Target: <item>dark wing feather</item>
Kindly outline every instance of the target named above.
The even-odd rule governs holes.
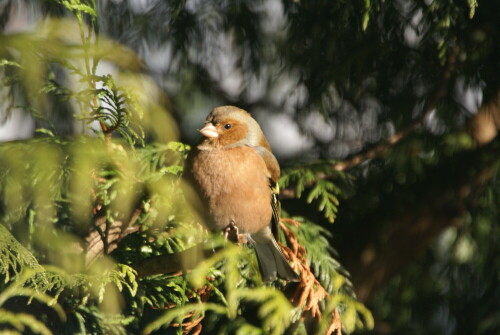
[[[272,217],[271,228],[273,235],[277,241],[278,239],[279,241],[279,224],[280,220],[281,206],[280,202],[278,198],[279,194],[279,188],[277,184],[273,181],[270,178],[271,195],[271,199],[272,213],[273,213]]]
[[[280,175],[280,169],[277,160],[273,154],[266,148],[262,146],[254,147],[257,152],[263,159],[266,164],[267,169],[269,174],[269,180],[271,195],[271,202],[272,210],[273,214],[271,224],[272,233],[277,240],[279,240],[279,224],[280,220],[281,206],[278,198],[279,194],[279,187],[278,183]]]

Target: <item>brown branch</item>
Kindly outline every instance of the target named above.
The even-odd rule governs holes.
[[[430,98],[426,100],[422,114],[408,126],[390,137],[384,142],[379,144],[365,152],[356,155],[346,160],[334,164],[334,169],[338,171],[343,171],[359,165],[360,164],[366,161],[377,157],[387,152],[392,147],[414,131],[428,116],[436,107],[439,101],[446,95],[450,79],[456,67],[456,61],[459,51],[459,46],[453,46],[449,52],[447,60],[439,82]]]
[[[91,265],[93,262],[104,254],[108,254],[117,248],[120,241],[126,236],[132,233],[134,233],[140,230],[140,226],[134,225],[142,211],[142,208],[137,208],[132,214],[128,222],[118,221],[112,222],[108,228],[105,216],[100,216],[95,219],[94,227],[85,238],[86,244],[86,253],[85,257],[87,266]],[[107,231],[107,234],[103,235],[103,231]]]
[[[340,316],[338,309],[335,309],[333,314],[332,315],[332,319],[330,324],[328,328],[325,333],[328,334],[332,334],[336,331],[335,335],[342,335],[342,326]]]

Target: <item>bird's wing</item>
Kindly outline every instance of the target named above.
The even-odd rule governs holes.
[[[278,198],[279,194],[279,185],[278,183],[280,174],[280,170],[279,165],[276,158],[269,150],[261,146],[259,146],[254,148],[257,152],[263,159],[266,164],[267,169],[269,173],[269,181],[271,192],[271,203],[273,215],[271,225],[272,232],[275,238],[279,240],[279,226],[281,209],[281,205]]]
[[[271,151],[261,146],[256,146],[258,147],[254,147],[258,154],[261,156],[265,163],[268,171],[270,175],[270,177],[276,185],[277,185],[280,175],[280,168],[277,160]],[[279,194],[279,188],[278,190],[277,194],[278,192]]]
[[[278,241],[279,239],[279,226],[281,209],[281,205],[278,196],[280,194],[272,192],[272,197],[271,204],[273,213],[272,220],[271,229],[274,236]]]

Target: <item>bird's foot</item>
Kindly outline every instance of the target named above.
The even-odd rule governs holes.
[[[225,227],[223,231],[224,238],[234,243],[242,244],[246,244],[247,243],[247,239],[246,234],[239,234],[239,230],[237,226],[235,225],[234,221],[231,221],[230,224]]]
[[[223,233],[225,239],[230,241],[234,243],[237,243],[238,241],[238,229],[232,220],[228,225],[224,228]]]

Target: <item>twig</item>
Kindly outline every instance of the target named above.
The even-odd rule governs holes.
[[[118,220],[108,224],[105,216],[103,215],[96,218],[94,222],[93,228],[85,238],[86,244],[86,266],[90,266],[93,262],[104,254],[108,254],[118,247],[119,242],[126,236],[140,230],[140,226],[134,224],[143,210],[142,208],[136,208],[128,221],[120,221]],[[102,228],[107,226],[107,234],[103,232]]]

